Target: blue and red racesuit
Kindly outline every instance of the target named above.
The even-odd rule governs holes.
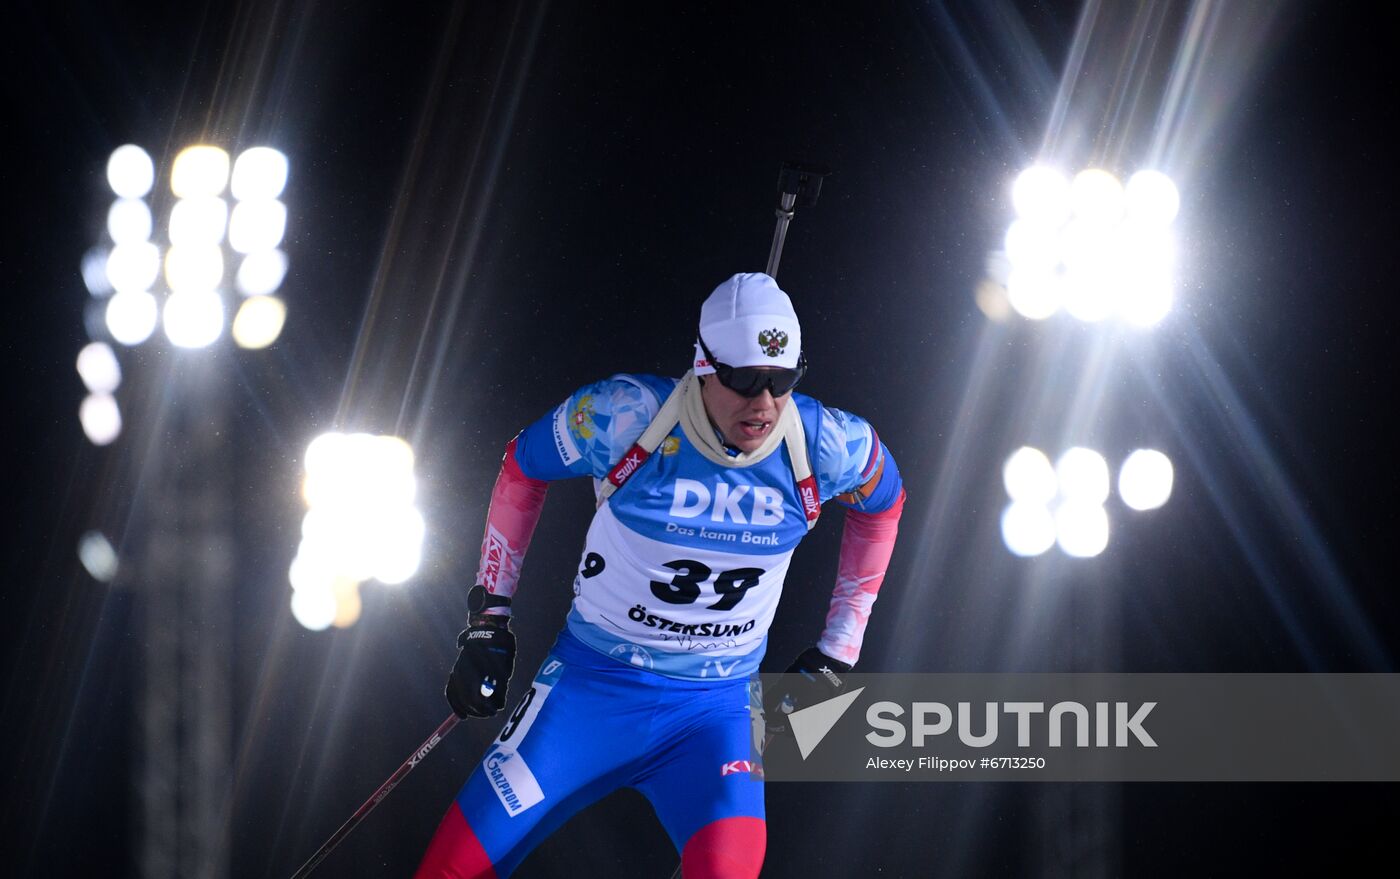
[[[679,852],[686,877],[757,876],[766,843],[762,782],[751,777],[748,677],[758,669],[792,552],[809,528],[788,449],[779,443],[762,459],[726,467],[701,452],[678,423],[650,457],[599,506],[588,531],[566,626],[522,699],[449,809],[424,857],[418,876],[508,876],[535,845],[575,812],[621,786],[633,786],[647,797]],[[495,594],[512,595],[549,480],[591,475],[599,486],[660,410],[677,380],[625,373],[585,387],[510,441],[492,497],[477,580]],[[856,663],[866,623],[892,551],[904,496],[896,464],[867,421],[794,393],[789,403],[800,417],[820,502],[834,499],[848,508],[837,580],[819,649],[834,660]]]

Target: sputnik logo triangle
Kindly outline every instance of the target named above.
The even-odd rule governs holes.
[[[803,709],[794,712],[787,717],[803,761],[813,751],[863,691],[864,687],[855,690]]]

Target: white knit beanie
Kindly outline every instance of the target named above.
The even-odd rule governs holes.
[[[700,336],[718,361],[733,367],[760,366],[796,368],[801,350],[801,333],[798,320],[788,295],[778,287],[774,279],[763,273],[741,273],[733,276],[718,286],[702,304],[699,326]],[[695,375],[711,374],[715,370],[697,341],[693,362]]]

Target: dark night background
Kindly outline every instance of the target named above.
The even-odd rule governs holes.
[[[102,234],[107,154],[134,141],[160,159],[186,143],[273,144],[290,155],[288,327],[270,350],[222,355],[231,375],[238,546],[230,844],[233,876],[289,876],[448,712],[440,693],[461,624],[491,482],[506,440],[580,384],[620,371],[682,372],[700,300],[727,275],[764,265],[778,160],[800,157],[834,167],[818,206],[797,213],[779,276],[802,316],[812,395],[870,418],[900,462],[910,497],[894,562],[868,629],[861,671],[1393,671],[1400,621],[1391,575],[1397,522],[1393,427],[1397,202],[1395,28],[1370,4],[1217,4],[1217,14],[1268,21],[1251,47],[1212,45],[1236,79],[1198,81],[1200,115],[1180,122],[1194,144],[1182,167],[1185,283],[1172,316],[1101,361],[1082,356],[1094,333],[1064,321],[990,323],[972,297],[1008,217],[1007,184],[1037,154],[1081,9],[1077,3],[680,5],[332,4],[13,4],[4,56],[6,235],[7,532],[0,641],[3,664],[3,843],[11,876],[136,875],[139,810],[130,782],[140,743],[132,710],[142,637],[140,588],[96,584],[76,562],[77,535],[99,527],[122,549],[139,541],[145,475],[161,465],[158,379],[185,361],[156,341],[122,354],[127,433],[106,449],[88,444],[75,416],[84,391],[72,363],[85,338],[79,257]],[[1275,872],[1387,855],[1400,799],[1394,785],[1048,784],[770,785],[767,875],[1161,875]],[[414,442],[429,533],[423,571],[402,590],[366,585],[363,618],[351,629],[309,633],[290,618],[286,575],[303,510],[297,490],[306,441],[328,428],[397,432]],[[1001,458],[1026,441],[1046,448],[1092,441],[1114,462],[1139,443],[1165,448],[1177,466],[1176,494],[1163,510],[1134,519],[1116,508],[1112,543],[1098,560],[1012,559],[998,538]],[[497,723],[464,723],[324,865],[325,875],[407,875]],[[677,859],[642,797],[624,791],[583,812],[526,860],[519,876],[669,875]],[[591,494],[580,481],[553,487],[516,601],[520,670],[537,666],[563,618]],[[841,517],[832,510],[794,560],[764,667],[778,670],[818,635],[835,566]],[[1058,416],[1088,368],[1102,369],[1102,402],[1079,424]],[[1154,5],[1168,63],[1192,4]],[[1117,167],[1135,169],[1138,141],[1125,134]],[[1103,108],[1071,105],[1085,128],[1098,126]],[[1083,75],[1114,76],[1117,51]]]

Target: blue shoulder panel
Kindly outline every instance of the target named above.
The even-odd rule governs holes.
[[[522,471],[532,479],[553,480],[577,476],[604,477],[608,470],[639,437],[677,381],[648,375],[620,374],[579,388],[554,410],[529,426],[517,437],[516,456]]]

